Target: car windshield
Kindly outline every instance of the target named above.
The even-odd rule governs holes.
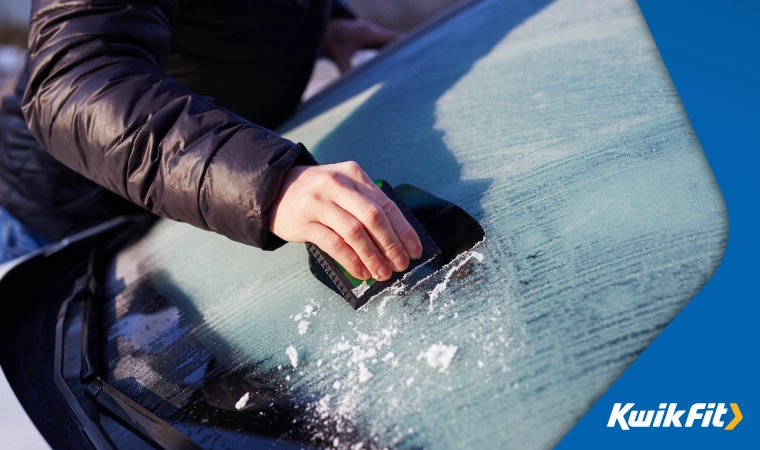
[[[294,243],[267,253],[183,224],[163,220],[110,264],[105,285],[108,302],[103,312],[108,361],[108,382],[206,447],[224,448],[265,435],[322,447],[472,448],[547,447],[557,442],[714,273],[726,246],[727,218],[721,194],[634,0],[479,1],[408,41],[310,101],[280,131],[291,140],[303,142],[321,163],[356,160],[372,178],[416,185],[464,208],[481,223],[487,238],[427,279],[386,290],[357,311],[310,274],[306,246]]]

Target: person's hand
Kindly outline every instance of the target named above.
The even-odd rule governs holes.
[[[364,280],[372,278],[382,281],[389,279],[393,271],[400,272],[407,268],[411,259],[418,259],[422,254],[422,246],[419,237],[398,208],[373,182],[355,161],[336,164],[319,166],[299,166],[289,170],[270,214],[269,228],[272,233],[287,241],[296,242],[312,242],[324,250],[355,277]]]
[[[402,34],[384,28],[365,20],[339,19],[331,19],[327,25],[322,44],[321,55],[335,61],[342,74],[351,68],[351,59],[355,51],[362,49],[377,49],[399,38]]]

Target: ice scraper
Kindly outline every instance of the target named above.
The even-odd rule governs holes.
[[[484,237],[484,231],[477,221],[459,206],[431,194],[417,187],[407,184],[402,184],[393,188],[385,181],[377,179],[376,184],[391,200],[395,202],[404,216],[418,234],[423,247],[423,253],[420,259],[412,261],[406,271],[394,274],[390,279],[382,282],[372,279],[364,281],[355,278],[339,264],[312,242],[307,245],[310,257],[310,268],[314,276],[333,290],[343,296],[353,308],[357,309],[365,304],[373,297],[409,274],[423,268],[427,271],[434,271],[451,261],[458,255],[471,248]]]

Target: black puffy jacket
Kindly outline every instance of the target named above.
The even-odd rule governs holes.
[[[56,240],[115,215],[135,211],[135,204],[153,213],[223,234],[233,240],[271,250],[283,242],[268,232],[268,211],[277,195],[285,173],[294,165],[315,163],[308,151],[268,130],[286,118],[297,105],[311,73],[330,8],[330,0],[38,0],[33,2],[30,30],[28,70],[22,75],[15,93],[4,98],[0,110],[0,203],[26,226]],[[343,7],[333,9],[333,15],[348,15]]]

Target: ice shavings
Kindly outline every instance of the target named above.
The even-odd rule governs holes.
[[[322,371],[333,371],[338,377],[330,378],[331,393],[308,404],[306,410],[310,418],[310,425],[314,431],[311,437],[315,443],[325,439],[329,442],[336,438],[340,439],[339,448],[350,448],[356,443],[354,434],[368,391],[372,389],[376,378],[374,365],[396,364],[394,353],[387,351],[393,342],[393,337],[398,334],[397,319],[392,319],[385,327],[368,332],[361,332],[354,328],[354,333],[343,335],[326,349],[331,356],[322,367]]]
[[[371,300],[378,297],[381,292],[389,292],[391,295],[384,297],[377,309],[378,314],[381,318],[385,313],[385,307],[388,301],[395,296],[399,295],[409,287],[408,283],[413,275],[424,267],[438,256],[434,256],[423,263],[415,267],[406,273],[405,273],[403,277],[376,294]]]
[[[298,353],[296,349],[292,344],[291,346],[290,346],[286,349],[286,353],[290,360],[293,367],[296,368],[298,367]]]
[[[160,335],[165,334],[169,337],[183,333],[187,329],[179,326],[181,316],[178,307],[171,307],[152,313],[133,313],[118,322],[112,327],[108,337],[109,340],[119,338],[128,343],[134,349],[139,349],[148,345],[157,343],[157,339]]]
[[[415,267],[411,270],[404,274],[405,275],[401,278],[402,282],[407,280],[411,277],[418,271],[427,265],[439,255],[437,255],[430,258],[423,263]]]
[[[384,314],[384,309],[387,302],[390,299],[395,295],[401,294],[408,286],[406,283],[415,273],[424,267],[436,257],[432,257],[423,263],[415,267],[406,273],[404,275],[401,279],[397,280],[389,286],[385,287],[378,292],[371,298],[368,300],[370,301],[378,297],[380,293],[389,292],[391,295],[384,298],[382,302],[378,307],[378,313],[381,318]],[[360,285],[352,289],[353,294],[358,297],[364,294],[370,287],[366,282],[362,282]]]
[[[236,402],[235,406],[236,410],[242,410],[246,405],[250,397],[250,394],[251,393],[247,392]]]
[[[352,289],[352,292],[355,296],[359,297],[365,293],[369,288],[371,286],[365,281],[363,281],[360,285]]]
[[[416,303],[424,311],[430,292],[438,286],[437,299],[449,300],[446,294],[441,295],[449,278],[454,277],[453,285],[466,270],[469,274],[470,265],[487,259],[477,247],[463,254],[436,272],[425,276],[399,280],[374,299],[374,306],[350,315],[341,316],[325,309],[323,319],[336,316],[329,328],[320,328],[320,334],[325,330],[324,339],[319,339],[316,348],[324,362],[319,371],[323,383],[323,395],[313,397],[305,408],[310,439],[315,443],[330,442],[339,437],[339,448],[350,448],[358,440],[354,430],[366,424],[367,405],[377,403],[376,392],[384,392],[378,410],[389,414],[397,408],[404,408],[407,402],[407,395],[422,395],[428,390],[451,391],[453,385],[430,381],[439,378],[438,372],[450,372],[459,344],[456,335],[446,336],[436,333],[436,338],[431,341],[430,334],[414,331],[420,323],[430,323],[425,314],[410,314],[406,307]],[[398,444],[402,430],[391,430],[383,433],[390,447]],[[444,314],[444,321],[453,316],[458,308],[452,300],[451,311],[443,314],[448,304],[442,304],[433,320]],[[396,303],[400,295],[411,294],[405,301]],[[398,339],[402,335],[406,335],[407,339]],[[298,320],[305,320],[304,313]],[[466,361],[462,360],[463,371]],[[314,325],[308,332],[313,333]]]
[[[445,290],[450,279],[453,274],[467,263],[470,259],[474,259],[481,263],[484,258],[481,253],[474,251],[469,251],[458,257],[455,261],[459,260],[459,262],[449,269],[442,281],[437,284],[429,294],[430,303],[429,308],[430,313],[434,310],[433,303],[438,297]]]
[[[297,314],[293,317],[294,321],[298,322],[309,317],[316,315],[319,308],[319,306],[313,299],[309,299],[310,304],[306,305],[302,313]]]
[[[297,328],[299,335],[303,335],[307,333],[310,325],[310,321],[304,319],[308,318],[316,315],[318,310],[321,307],[312,299],[307,299],[310,303],[305,306],[303,312],[299,313],[294,316],[290,316],[298,323]]]
[[[378,296],[374,307],[343,316],[326,309],[320,311],[320,320],[335,316],[329,328],[321,328],[310,355],[322,357],[324,362],[318,372],[320,393],[309,400],[304,411],[309,439],[316,444],[328,443],[339,437],[339,448],[348,449],[361,438],[355,433],[376,419],[378,414],[393,415],[432,395],[443,396],[455,389],[463,389],[460,377],[474,370],[484,379],[492,375],[484,369],[503,365],[496,348],[493,355],[481,350],[480,344],[504,345],[497,336],[479,337],[473,346],[469,342],[469,333],[461,335],[449,328],[462,328],[463,324],[451,323],[452,327],[444,326],[436,319],[445,314],[444,323],[459,311],[460,323],[464,317],[473,324],[463,330],[483,333],[478,325],[492,326],[491,318],[502,315],[503,301],[498,301],[489,313],[472,317],[461,314],[467,302],[452,302],[450,308],[446,305],[453,293],[468,281],[459,278],[479,269],[478,261],[489,261],[492,254],[480,249],[477,255],[465,254],[428,278],[424,284],[414,283],[404,289],[410,295],[402,301],[390,291]],[[365,448],[397,448],[407,430],[403,429],[378,431],[366,439]],[[443,280],[457,266],[459,271],[451,274],[452,282],[436,300],[436,315],[428,316],[425,311],[430,291]],[[478,370],[477,359],[485,360],[487,365]],[[387,306],[381,315],[372,309]]]
[[[417,358],[418,361],[424,359],[430,367],[439,368],[439,372],[445,372],[450,365],[457,351],[458,347],[453,345],[445,345],[441,343],[431,345],[428,350],[420,353]]]
[[[384,298],[378,306],[377,311],[379,316],[382,317],[385,313],[385,307],[387,303],[393,296],[393,295]]]
[[[358,378],[361,383],[365,382],[372,378],[374,376],[367,368],[364,363],[359,363],[359,373]]]

